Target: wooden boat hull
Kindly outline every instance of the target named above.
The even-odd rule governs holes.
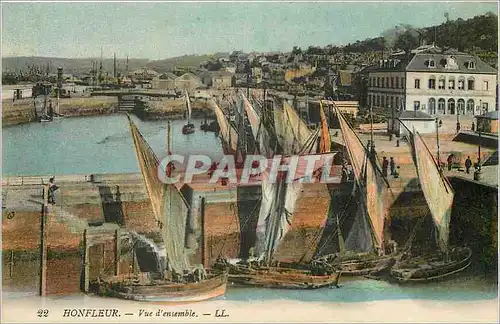
[[[412,283],[425,282],[444,279],[445,278],[463,271],[470,266],[472,251],[468,248],[458,248],[454,251],[450,252],[449,261],[442,261],[439,254],[435,253],[408,260],[397,262],[391,270],[390,277],[394,280],[400,283]]]
[[[316,289],[331,286],[337,286],[341,273],[337,272],[331,274],[319,275],[313,275],[309,270],[283,267],[264,267],[252,268],[244,266],[237,266],[231,265],[229,268],[229,281],[231,285],[244,286],[249,286],[265,288],[280,289]]]
[[[148,302],[171,303],[180,303],[197,302],[212,299],[224,295],[226,291],[228,277],[228,273],[224,273],[212,276],[207,279],[200,282],[184,283],[177,283],[164,280],[158,280],[146,282],[135,283],[129,277],[128,279],[122,276],[117,276],[104,279],[98,284],[97,292],[101,295],[123,299]]]
[[[340,269],[343,276],[363,276],[382,273],[388,271],[396,262],[397,255],[378,256],[373,254],[354,254],[347,256],[342,256],[328,255],[321,258],[320,259]]]

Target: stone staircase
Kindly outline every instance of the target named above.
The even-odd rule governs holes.
[[[118,103],[118,111],[122,111],[129,112],[133,111],[135,109],[136,103],[135,99],[120,99]]]

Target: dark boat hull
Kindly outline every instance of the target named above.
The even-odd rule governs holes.
[[[323,275],[312,274],[309,270],[305,269],[288,267],[251,267],[240,265],[229,265],[229,281],[232,285],[245,286],[250,286],[263,288],[282,289],[316,289],[331,286],[337,286],[341,273],[337,272]]]
[[[130,277],[120,276],[109,277],[101,280],[97,285],[97,293],[100,295],[130,300],[150,302],[169,303],[178,303],[197,302],[215,298],[224,295],[226,291],[228,276],[226,272],[210,276],[201,282],[179,283],[163,280],[148,280],[143,278],[142,282],[134,282]]]
[[[182,132],[184,135],[191,134],[195,132],[195,126],[192,124],[187,124],[183,126],[182,131]]]
[[[328,263],[332,266],[341,269],[342,275],[345,276],[363,276],[382,273],[388,271],[396,262],[396,255],[379,256],[372,254],[353,254],[348,256],[328,255],[319,259]]]
[[[438,252],[411,259],[397,262],[390,271],[390,278],[400,283],[412,283],[425,282],[445,279],[450,276],[461,272],[470,266],[472,251],[468,248],[458,248],[454,251],[450,252],[448,261],[444,261]]]

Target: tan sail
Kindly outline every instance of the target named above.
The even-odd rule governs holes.
[[[288,124],[287,129],[288,133],[289,131],[288,136],[293,135],[298,144],[299,151],[303,149],[307,145],[308,145],[312,138],[312,133],[302,119],[292,107],[284,100],[283,105],[285,122]],[[305,153],[312,153],[316,152],[316,146],[311,144],[307,151],[302,152]]]
[[[167,256],[168,268],[174,270],[178,273],[190,268],[187,253],[185,247],[186,222],[188,211],[188,206],[181,192],[172,184],[166,184],[160,181],[158,175],[159,159],[153,151],[130,117],[128,116],[129,122],[139,166],[143,177],[157,223],[160,229],[165,246]]]
[[[219,106],[212,99],[210,102],[215,113],[219,126],[220,130],[220,134],[223,140],[233,152],[236,152],[238,143],[238,135],[236,131],[233,127],[228,121],[225,115]]]
[[[321,100],[320,103],[320,109],[321,129],[321,133],[319,149],[319,153],[323,153],[330,152],[331,148],[331,143],[329,133],[328,123],[327,123],[323,105]]]
[[[188,92],[185,89],[185,96],[187,107],[187,117],[188,123],[189,123],[191,119],[192,111],[191,105]]]
[[[387,215],[388,210],[384,201],[388,196],[388,189],[382,176],[377,170],[377,167],[369,160],[368,153],[361,141],[349,125],[338,108],[334,106],[340,125],[342,134],[355,175],[365,203],[377,247],[382,247],[383,243],[384,222]]]
[[[413,131],[413,135],[409,137],[412,143],[412,148],[417,171],[421,186],[423,192],[427,203],[429,207],[436,227],[438,232],[438,242],[439,246],[442,251],[447,251],[449,235],[449,226],[454,195],[454,190],[444,175],[439,171],[438,166],[434,157],[418,132]]]

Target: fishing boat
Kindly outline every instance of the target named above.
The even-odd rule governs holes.
[[[188,254],[186,228],[189,207],[181,191],[173,184],[165,184],[158,179],[157,171],[160,163],[156,155],[129,116],[128,117],[135,149],[141,171],[152,207],[165,247],[165,262],[157,267],[160,271],[142,273],[138,276],[113,276],[100,278],[97,285],[97,292],[102,295],[135,300],[161,302],[188,302],[204,300],[224,295],[227,283],[227,272],[223,270],[206,271],[203,263],[192,266]]]
[[[393,246],[390,252],[386,251],[389,241],[387,227],[388,209],[386,199],[391,193],[389,185],[383,176],[377,161],[374,150],[370,150],[365,147],[357,135],[348,123],[336,105],[332,105],[338,118],[345,145],[355,176],[355,180],[350,200],[355,199],[357,203],[355,210],[352,214],[351,225],[347,232],[346,239],[343,239],[342,230],[343,222],[351,216],[347,211],[347,205],[342,212],[342,216],[336,215],[336,229],[329,239],[337,236],[338,241],[338,252],[321,256],[321,249],[317,253],[319,259],[341,268],[344,276],[359,276],[368,275],[385,271],[396,262],[397,252]],[[322,122],[327,123],[320,101],[320,114]]]
[[[408,250],[392,268],[390,273],[392,278],[399,282],[407,283],[416,282],[426,282],[445,278],[463,271],[471,264],[472,251],[467,247],[450,247],[449,242],[449,227],[454,196],[454,191],[448,180],[443,174],[434,157],[418,132],[408,130],[408,137],[414,163],[416,167],[418,178],[433,220],[433,229],[437,249],[414,256]]]
[[[255,231],[246,231],[254,237],[255,245],[254,253],[247,251],[240,251],[241,258],[228,260],[221,258],[215,267],[227,267],[229,271],[229,279],[232,284],[270,288],[293,289],[312,289],[329,286],[337,286],[341,273],[336,269],[320,260],[312,262],[303,257],[297,262],[281,262],[274,257],[293,222],[293,214],[296,206],[296,202],[302,192],[302,184],[299,180],[287,183],[286,179],[287,173],[283,172],[278,178],[276,182],[269,181],[269,175],[266,171],[262,173],[261,192],[262,196]],[[276,146],[269,145],[273,131],[266,128],[261,115],[258,114],[242,92],[239,93],[240,97],[251,127],[256,152],[270,158],[276,153],[293,154],[293,151],[283,151],[281,144],[278,152]],[[302,151],[303,146],[296,144],[297,151]],[[303,144],[308,143],[309,138],[303,137]],[[280,120],[288,125],[289,121]],[[246,224],[241,224],[240,227],[244,228]],[[295,136],[293,131],[289,136]],[[308,137],[314,136],[310,133]]]
[[[182,133],[185,135],[194,133],[195,131],[195,126],[191,121],[191,113],[192,113],[190,100],[189,97],[187,90],[185,90],[185,96],[187,111],[187,124],[184,125],[182,129]]]
[[[51,102],[50,101],[48,105],[47,102],[47,94],[45,94],[44,99],[44,103],[43,112],[39,119],[40,122],[49,122],[53,121],[53,111]]]

